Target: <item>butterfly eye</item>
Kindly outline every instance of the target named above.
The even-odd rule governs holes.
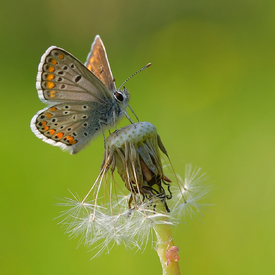
[[[122,102],[124,99],[124,98],[123,94],[119,92],[115,92],[114,95],[115,99],[118,101]]]

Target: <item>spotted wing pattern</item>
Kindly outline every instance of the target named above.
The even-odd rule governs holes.
[[[45,53],[42,57],[38,69],[36,87],[41,101],[48,103],[54,102],[85,101],[91,101],[104,102],[105,99],[112,97],[112,94],[103,83],[77,59],[63,49],[52,46]]]
[[[112,111],[115,107],[116,103],[114,99],[113,94],[93,73],[78,60],[69,53],[62,49],[52,46],[45,53],[42,57],[39,65],[36,85],[38,92],[39,98],[50,106],[38,112],[31,120],[31,128],[35,135],[51,145],[58,146],[64,149],[69,149],[72,154],[79,152],[96,134],[101,132],[100,129],[105,127],[112,123],[113,115]]]
[[[89,141],[99,133],[101,133],[101,128],[105,128],[106,124],[104,124],[110,111],[108,109],[103,113],[97,112],[101,108],[100,103],[94,102],[83,102],[73,103],[60,103],[44,109],[37,113],[33,118],[31,123],[31,127],[34,133],[45,142],[55,146],[59,146],[63,149],[70,149],[71,153],[74,154],[78,152],[87,145]]]

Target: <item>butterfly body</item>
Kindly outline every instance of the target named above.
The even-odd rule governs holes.
[[[31,128],[35,135],[51,145],[58,146],[66,150],[70,150],[70,154],[75,154],[85,147],[93,137],[115,124],[115,122],[125,114],[129,99],[129,94],[126,90],[120,91],[116,89],[104,46],[99,36],[96,37],[85,65],[69,53],[62,49],[54,46],[50,47],[44,54],[39,65],[38,70],[36,86],[40,100],[49,106],[37,113],[31,120]]]

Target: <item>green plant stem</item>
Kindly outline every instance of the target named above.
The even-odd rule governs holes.
[[[172,261],[170,263],[168,267],[167,264],[166,253],[173,245],[174,247],[173,239],[171,233],[171,228],[170,224],[161,224],[159,225],[155,225],[155,231],[157,238],[157,245],[156,250],[160,259],[163,271],[163,275],[180,275],[180,271],[178,262]],[[167,217],[167,221],[168,223],[168,219]]]

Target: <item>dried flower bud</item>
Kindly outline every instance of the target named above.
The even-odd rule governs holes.
[[[111,168],[111,172],[112,174],[117,166],[117,172],[125,183],[125,187],[132,193],[129,202],[129,208],[133,203],[136,208],[140,203],[147,202],[156,198],[161,199],[165,206],[166,211],[170,212],[165,199],[171,199],[172,195],[170,191],[170,181],[163,173],[162,164],[159,149],[165,154],[167,155],[167,153],[156,130],[155,126],[148,122],[140,122],[125,127],[116,131],[107,138],[105,143],[106,149],[104,155],[104,159],[101,168],[102,170]],[[167,195],[163,186],[164,186],[165,184],[168,188],[169,195]]]

